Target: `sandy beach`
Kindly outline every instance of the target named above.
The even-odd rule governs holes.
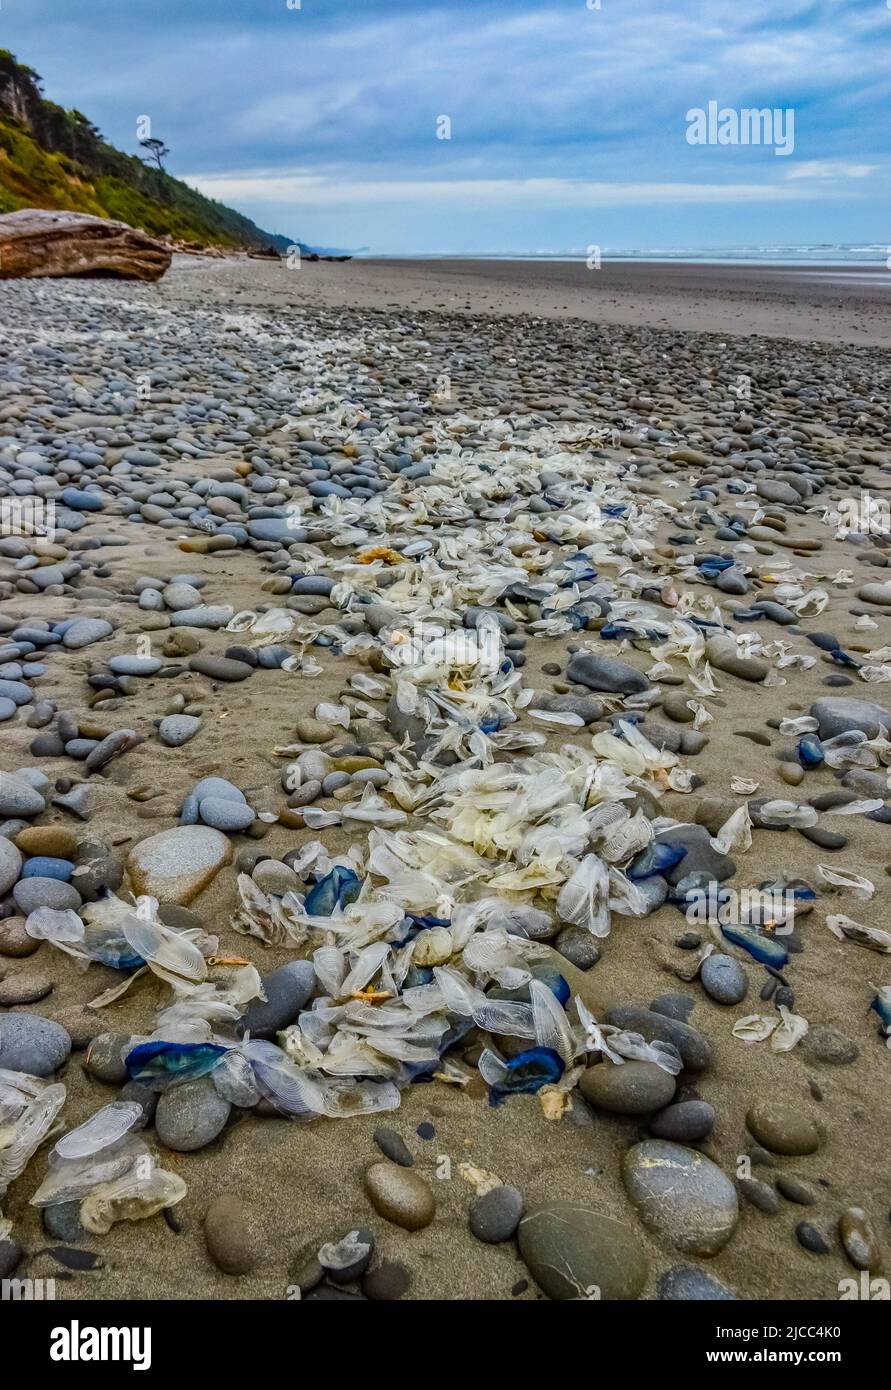
[[[0,544],[3,642],[34,620],[107,619],[110,635],[82,650],[51,649],[32,696],[70,714],[88,741],[131,728],[143,739],[92,777],[68,754],[35,756],[31,696],[3,726],[3,771],[30,768],[94,788],[88,824],[50,803],[32,823],[60,825],[121,863],[141,840],[178,826],[183,801],[202,777],[227,778],[268,821],[229,835],[233,856],[188,905],[225,954],[249,960],[263,975],[319,946],[269,945],[233,930],[238,874],[320,838],[334,857],[366,843],[368,824],[283,825],[282,747],[300,744],[296,722],[356,694],[357,672],[384,681],[377,723],[354,712],[321,748],[351,747],[389,767],[399,740],[384,718],[392,690],[387,664],[311,637],[364,610],[333,598],[295,605],[292,576],[318,573],[360,589],[360,576],[342,565],[371,546],[396,548],[396,583],[380,561],[367,569],[374,600],[411,613],[423,566],[398,552],[403,541],[442,535],[522,530],[528,544],[483,551],[472,563],[530,559],[529,582],[587,547],[598,577],[616,589],[599,612],[580,579],[576,629],[540,630],[544,601],[499,594],[482,606],[511,619],[527,640],[517,669],[529,690],[607,700],[601,717],[580,727],[537,722],[521,704],[516,727],[545,734],[543,749],[497,752],[496,762],[581,748],[634,709],[675,747],[694,730],[692,709],[674,719],[659,705],[680,693],[703,709],[701,751],[677,758],[695,777],[684,791],[651,777],[640,810],[716,831],[733,811],[760,798],[805,804],[832,791],[871,797],[888,772],[887,744],[863,758],[873,791],[823,762],[793,782],[797,737],[778,728],[829,696],[887,703],[888,684],[861,680],[856,665],[882,666],[891,630],[887,535],[838,535],[838,507],[847,497],[891,499],[889,272],[768,267],[436,261],[279,264],[180,257],[156,286],[91,282],[0,285],[6,341],[0,352],[0,465],[4,484],[61,475],[60,459],[83,458],[77,487],[95,483],[103,503],[38,563],[81,566],[40,591],[14,545]],[[886,933],[891,901],[888,815],[819,813],[819,826],[843,840],[829,849],[793,829],[754,828],[751,849],[733,848],[735,888],[789,877],[816,888],[815,909],[799,921],[783,984],[810,1033],[788,1052],[733,1036],[739,1018],[775,1012],[759,992],[777,981],[743,949],[720,945],[746,974],[745,1000],[720,1004],[683,972],[693,953],[675,945],[689,925],[670,902],[639,918],[617,913],[589,971],[548,949],[601,1023],[610,1008],[681,994],[693,1003],[688,1022],[711,1046],[711,1066],[679,1075],[676,1098],[713,1106],[714,1127],[691,1148],[718,1167],[738,1194],[732,1236],[707,1255],[644,1220],[623,1176],[623,1156],[651,1138],[649,1113],[612,1114],[573,1090],[562,1118],[549,1119],[536,1093],[490,1104],[471,1036],[453,1057],[467,1084],[411,1084],[392,1113],[302,1122],[235,1105],[217,1137],[193,1153],[164,1148],[150,1126],[143,1137],[188,1188],[169,1225],[160,1214],[71,1242],[97,1254],[97,1269],[64,1269],[31,1198],[46,1175],[47,1142],[11,1186],[3,1209],[23,1252],[18,1273],[56,1278],[63,1298],[283,1299],[346,1296],[305,1273],[322,1245],[357,1229],[373,1230],[376,1264],[397,1265],[409,1300],[539,1300],[546,1297],[514,1239],[485,1245],[467,1227],[480,1169],[520,1191],[525,1211],[563,1201],[624,1223],[646,1268],[640,1298],[664,1298],[667,1273],[692,1264],[741,1299],[837,1300],[840,1281],[856,1272],[837,1233],[841,1213],[863,1208],[884,1261],[889,1259],[888,1050],[870,1001],[891,979],[887,955],[832,934],[825,917],[839,913]],[[651,679],[659,694],[648,709],[566,676],[573,647],[651,672],[661,660],[652,637],[600,638],[610,603],[632,598],[672,623],[685,592],[733,633],[760,639],[742,659],[765,662],[761,678],[700,666],[675,652]],[[172,635],[190,633],[204,657],[251,643],[249,633],[177,626],[176,609],[139,604],[139,590],[188,574],[200,582],[200,603],[256,612],[283,606],[300,625],[282,644],[319,664],[318,675],[258,667],[232,684],[194,670]],[[170,988],[155,978],[85,1022],[82,1007],[121,977],[103,964],[82,971],[45,941],[28,957],[0,956],[0,977],[45,975],[53,988],[24,1011],[96,1032],[145,1038]],[[437,1203],[433,1222],[411,1232],[379,1215],[362,1186],[382,1123],[400,1134]],[[242,1275],[223,1273],[208,1251],[202,1227],[210,1201],[224,1193],[242,1204],[253,1254]],[[771,1100],[817,1126],[820,1143],[784,1156],[754,1142],[746,1114]],[[643,530],[607,530],[605,542],[558,528],[601,476]],[[77,1046],[63,1067],[66,1130],[117,1098],[122,1084],[100,1080]],[[514,444],[536,478],[555,457],[571,482],[484,493],[461,482],[477,456],[495,473]],[[373,489],[323,498],[307,489],[314,464],[355,461],[367,419]],[[238,493],[262,475],[275,480],[270,520],[297,501],[308,534],[297,545],[247,538],[264,493]],[[114,655],[135,652],[142,637],[166,665],[95,702],[88,680]],[[436,599],[448,629],[462,630],[467,552]],[[154,726],[175,708],[198,711],[199,732],[181,747],[165,746]],[[821,880],[820,865],[867,877],[875,889],[866,902]],[[696,566],[707,555],[725,555],[743,575],[736,592]],[[361,527],[364,497],[367,537],[337,545],[337,506]],[[785,580],[784,617],[733,614],[772,598]],[[200,480],[216,480],[233,505],[209,512]],[[801,1179],[809,1206],[775,1192],[782,1174]],[[113,471],[133,448],[157,452],[157,464]],[[238,543],[204,553],[194,542],[229,530]],[[829,633],[854,664],[835,661],[811,636]],[[804,1220],[826,1241],[822,1254],[795,1235]],[[449,490],[469,507],[465,523],[448,520]],[[421,810],[408,812],[409,833],[433,824]],[[385,532],[378,498],[399,499]],[[390,1297],[353,1280],[346,1295]],[[134,382],[147,371],[152,391],[140,401]],[[748,795],[731,789],[735,777],[758,784]]]
[[[378,260],[363,257],[343,264],[303,261],[282,273],[283,265],[230,261],[214,267],[210,280],[254,304],[428,310],[462,314],[521,315],[738,336],[751,334],[828,343],[891,347],[891,273],[885,267],[733,265],[601,261],[600,269],[589,269],[583,262],[486,260]],[[196,259],[190,263],[198,284],[205,284],[209,263]],[[187,258],[181,258],[183,273],[177,283],[177,293],[185,292]]]

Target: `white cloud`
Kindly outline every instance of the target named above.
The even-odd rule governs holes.
[[[715,184],[684,182],[604,182],[560,178],[368,180],[340,179],[305,171],[260,170],[206,175],[188,175],[185,180],[207,195],[222,201],[306,205],[373,203],[423,203],[474,204],[484,207],[512,202],[532,206],[574,207],[715,204],[760,201],[798,201],[814,196],[806,187],[753,183]]]
[[[794,165],[786,171],[787,179],[819,179],[838,178],[859,179],[864,178],[876,171],[879,165],[864,163],[853,163],[840,160],[810,160]]]

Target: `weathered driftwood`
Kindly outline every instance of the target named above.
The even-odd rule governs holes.
[[[0,217],[0,279],[32,277],[110,276],[148,280],[159,279],[170,265],[172,253],[166,244],[124,223],[69,211],[33,209],[23,209]]]

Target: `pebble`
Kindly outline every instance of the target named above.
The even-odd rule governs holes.
[[[188,905],[211,881],[222,866],[230,862],[232,855],[231,843],[220,831],[206,826],[181,826],[150,837],[138,843],[128,855],[127,872],[135,893],[149,895],[162,901]]]
[[[0,1006],[11,1008],[35,1003],[47,996],[53,990],[53,982],[43,973],[27,973],[21,972],[7,976],[0,981]]]
[[[795,1226],[795,1234],[799,1244],[805,1249],[812,1253],[819,1255],[827,1255],[830,1251],[830,1243],[821,1231],[809,1222],[801,1221]]]
[[[840,1239],[847,1258],[856,1269],[877,1273],[883,1268],[882,1254],[875,1229],[868,1215],[862,1208],[853,1206],[846,1209],[840,1216],[838,1226]]]
[[[390,1128],[382,1126],[376,1129],[373,1136],[374,1142],[384,1155],[399,1166],[408,1168],[413,1166],[414,1160],[404,1140],[397,1132]]]
[[[815,1205],[818,1200],[818,1195],[812,1186],[792,1173],[782,1172],[777,1175],[776,1182],[776,1190],[789,1201],[796,1204],[806,1206]]]
[[[155,1128],[159,1141],[168,1148],[180,1152],[192,1152],[203,1148],[216,1139],[226,1125],[231,1109],[230,1103],[220,1096],[208,1075],[188,1079],[168,1088],[159,1097],[155,1117]]]
[[[243,1024],[253,1037],[272,1039],[277,1032],[294,1022],[311,997],[316,983],[315,973],[311,962],[305,960],[289,961],[261,978],[267,1001],[256,999],[250,1001],[243,1015]]]
[[[738,1178],[737,1185],[738,1189],[750,1204],[766,1214],[774,1214],[780,1210],[780,1200],[774,1188],[758,1178]]]
[[[707,1102],[700,1100],[686,1100],[670,1105],[649,1122],[649,1129],[655,1137],[679,1143],[688,1144],[696,1143],[708,1137],[713,1128],[716,1118],[714,1108]]]
[[[372,1164],[365,1172],[365,1192],[371,1203],[380,1216],[405,1230],[416,1231],[428,1226],[435,1216],[436,1206],[434,1195],[428,1183],[413,1170],[385,1161],[380,1161]]]
[[[0,837],[0,895],[5,896],[17,881],[21,873],[23,861],[21,852],[12,841],[4,837]]]
[[[642,1244],[631,1226],[580,1202],[554,1201],[537,1206],[524,1215],[517,1230],[520,1255],[541,1290],[552,1300],[575,1300],[589,1298],[626,1301],[636,1299],[642,1291],[648,1277],[648,1265]]]
[[[580,1079],[579,1087],[586,1099],[599,1108],[617,1114],[630,1115],[651,1113],[669,1104],[674,1096],[676,1085],[674,1077],[656,1064],[648,1061],[628,1060],[619,1066],[605,1059],[601,1064],[586,1068]]]
[[[732,957],[716,952],[710,956],[703,962],[700,972],[700,980],[707,994],[715,1001],[722,1004],[737,1004],[744,999],[748,989],[748,978],[741,964]]]
[[[479,1240],[488,1244],[495,1244],[511,1239],[516,1231],[522,1216],[524,1203],[522,1195],[516,1188],[509,1185],[501,1185],[474,1199],[471,1205],[468,1218],[470,1231]]]
[[[251,1272],[257,1265],[259,1257],[251,1225],[241,1198],[234,1194],[224,1192],[213,1199],[204,1218],[204,1236],[208,1254],[220,1270],[229,1275],[243,1275]]]
[[[71,1038],[58,1023],[35,1014],[10,1012],[0,1016],[0,1068],[12,1071],[20,1071],[38,1077],[50,1076],[62,1067],[71,1052]]]
[[[319,1263],[325,1275],[337,1284],[351,1283],[359,1279],[366,1271],[374,1254],[375,1242],[374,1236],[369,1230],[357,1229],[348,1233],[336,1242],[329,1242],[322,1246],[318,1253]]]
[[[158,732],[162,742],[171,747],[180,747],[194,737],[201,725],[201,719],[197,717],[183,714],[174,714],[163,717],[158,726]]]
[[[820,1134],[816,1123],[807,1112],[792,1104],[781,1099],[765,1099],[751,1106],[746,1115],[746,1124],[753,1137],[768,1150],[781,1155],[800,1156],[816,1152],[820,1146]]]
[[[0,955],[12,958],[23,958],[29,956],[39,949],[41,944],[39,940],[32,937],[26,932],[26,921],[24,917],[17,916],[4,919],[0,919]]]
[[[686,1265],[673,1267],[661,1275],[657,1287],[657,1297],[663,1301],[721,1301],[736,1300],[736,1295],[715,1277],[695,1266]]]
[[[629,1149],[623,1161],[623,1176],[627,1192],[643,1223],[658,1237],[681,1251],[711,1257],[725,1246],[735,1230],[738,1218],[738,1203],[734,1185],[717,1165],[700,1153],[677,1144],[656,1139],[643,1141]]]

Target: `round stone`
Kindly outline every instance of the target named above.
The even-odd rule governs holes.
[[[366,1194],[378,1214],[394,1224],[410,1231],[420,1230],[431,1223],[435,1215],[436,1205],[434,1195],[428,1183],[412,1169],[408,1169],[385,1161],[373,1163],[366,1171],[364,1184]]]
[[[270,1040],[278,1032],[294,1022],[313,994],[316,984],[315,973],[311,962],[306,960],[291,961],[262,977],[266,1000],[254,999],[249,1002],[243,1016],[243,1024],[252,1036]]]
[[[310,744],[324,744],[334,738],[338,731],[336,727],[330,723],[307,716],[297,720],[295,731],[299,741]]]
[[[624,1115],[646,1114],[663,1108],[672,1100],[676,1087],[675,1078],[655,1063],[647,1061],[629,1060],[620,1065],[606,1060],[585,1070],[579,1082],[579,1087],[586,1099],[601,1109]]]
[[[17,881],[21,873],[23,861],[21,852],[12,841],[4,836],[0,838],[0,896],[5,896]]]
[[[753,1137],[768,1150],[774,1153],[791,1156],[802,1156],[816,1152],[820,1146],[820,1133],[816,1123],[807,1112],[794,1105],[781,1100],[767,1099],[756,1103],[747,1111],[746,1124]]]
[[[41,945],[40,940],[32,937],[26,932],[26,918],[16,916],[0,920],[0,955],[13,958],[24,958],[34,953]]]
[[[158,727],[158,732],[162,742],[168,746],[175,747],[181,746],[190,740],[198,731],[202,722],[199,717],[182,714],[173,714],[162,719]]]
[[[634,1231],[624,1223],[579,1202],[556,1201],[536,1207],[522,1218],[517,1233],[521,1257],[540,1288],[551,1300],[580,1300],[598,1298],[602,1300],[635,1300],[645,1286],[648,1270],[644,1250]]]
[[[251,1272],[258,1262],[258,1255],[253,1234],[242,1200],[234,1194],[225,1193],[216,1197],[209,1206],[204,1221],[204,1235],[208,1252],[216,1265],[225,1273],[232,1275],[241,1275]]]
[[[695,1143],[701,1141],[710,1134],[715,1122],[715,1111],[711,1105],[701,1100],[687,1100],[669,1106],[651,1121],[649,1127],[653,1135],[658,1138],[681,1143]]]
[[[839,1219],[839,1235],[847,1257],[855,1268],[875,1273],[882,1269],[882,1255],[875,1229],[866,1212],[860,1207],[850,1207],[845,1210]]]
[[[207,886],[222,866],[230,861],[233,853],[230,841],[220,831],[208,826],[186,825],[162,832],[138,843],[131,852],[127,861],[127,871],[135,893],[154,897],[161,901],[187,905]]]
[[[374,1132],[374,1142],[384,1155],[400,1166],[408,1168],[413,1166],[414,1160],[402,1137],[394,1130],[388,1127],[380,1126]]]
[[[407,1292],[411,1282],[411,1275],[404,1265],[393,1262],[383,1262],[365,1275],[362,1281],[362,1291],[366,1298],[373,1301],[394,1301],[399,1299]]]
[[[748,978],[740,962],[730,956],[720,953],[714,953],[703,962],[700,972],[700,979],[707,994],[718,1003],[727,1004],[738,1004],[746,995],[748,987]]]
[[[54,878],[36,876],[20,879],[13,891],[13,898],[20,913],[26,917],[39,908],[44,907],[56,910],[76,910],[83,904],[80,895],[73,886]]]
[[[53,983],[46,975],[39,973],[21,972],[8,976],[0,981],[0,1006],[12,1008],[35,1003],[47,996],[53,990]]]
[[[0,1016],[0,1068],[45,1078],[57,1071],[67,1059],[71,1050],[71,1039],[65,1030],[52,1020],[30,1013],[11,1012]]]
[[[205,1147],[219,1135],[228,1120],[231,1108],[230,1103],[221,1097],[209,1076],[199,1076],[170,1087],[160,1095],[155,1115],[155,1127],[158,1138],[167,1148],[182,1152],[191,1152]]]
[[[295,892],[300,890],[300,881],[294,871],[287,865],[278,860],[272,859],[264,859],[253,868],[252,878],[261,891],[279,896],[291,891]]]
[[[74,833],[61,825],[29,826],[15,837],[16,846],[29,856],[47,856],[71,859],[75,853],[78,841]]]
[[[199,802],[199,813],[203,822],[222,832],[234,832],[247,829],[256,818],[256,812],[245,802],[236,802],[225,798],[205,797]]]
[[[523,1196],[515,1187],[503,1184],[476,1198],[471,1205],[469,1213],[469,1227],[474,1236],[485,1243],[494,1244],[511,1239],[516,1231],[523,1213]]]
[[[560,931],[554,943],[557,950],[579,969],[587,971],[600,961],[601,951],[596,940],[590,932],[581,927],[569,926]]]
[[[129,1078],[123,1058],[131,1048],[131,1036],[127,1034],[106,1032],[95,1035],[88,1048],[85,1057],[85,1067],[90,1074],[100,1080],[112,1084],[122,1084]]]
[[[660,1277],[657,1287],[658,1298],[663,1301],[721,1301],[736,1300],[736,1295],[716,1278],[695,1266],[674,1266]]]
[[[699,1152],[674,1143],[658,1140],[646,1140],[632,1147],[623,1159],[623,1176],[627,1192],[645,1225],[659,1237],[682,1251],[705,1256],[714,1255],[726,1245],[736,1227],[738,1216],[738,1201],[734,1185],[718,1166]]]

